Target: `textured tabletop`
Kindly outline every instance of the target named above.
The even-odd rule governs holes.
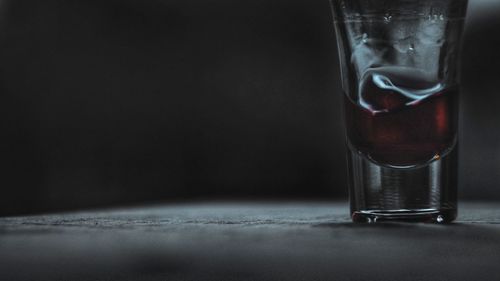
[[[500,280],[500,204],[486,203],[461,203],[457,222],[449,225],[413,224],[385,224],[379,225],[351,224],[345,203],[292,202],[288,203],[212,202],[208,203],[170,204],[153,206],[22,217],[0,218],[0,280],[184,280],[448,280]]]

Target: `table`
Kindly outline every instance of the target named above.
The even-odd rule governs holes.
[[[66,280],[76,281],[86,280],[292,280],[500,280],[500,203],[461,202],[458,222],[448,225],[391,223],[387,224],[354,224],[349,221],[346,202],[191,202],[51,214],[44,215],[0,218],[0,280]]]

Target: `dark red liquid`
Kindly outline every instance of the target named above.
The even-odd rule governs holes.
[[[406,70],[406,73],[395,72],[382,74],[383,80],[374,72],[368,74],[361,84],[358,96],[353,98],[345,95],[345,112],[347,135],[349,144],[369,158],[378,163],[393,166],[412,166],[422,164],[434,159],[439,159],[455,142],[457,122],[457,107],[458,91],[456,87],[444,88],[426,78],[420,73],[410,73]]]

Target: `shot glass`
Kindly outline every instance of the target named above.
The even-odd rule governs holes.
[[[457,214],[457,145],[459,82],[459,63],[460,45],[467,5],[467,0],[331,0],[331,4],[340,57],[344,119],[346,136],[351,217],[354,222],[374,222],[386,220],[421,221],[442,223],[454,221]]]

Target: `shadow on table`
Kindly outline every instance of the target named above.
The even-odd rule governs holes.
[[[473,245],[477,243],[479,248],[479,246],[490,245],[498,243],[498,239],[500,232],[499,224],[494,222],[490,223],[486,222],[476,223],[461,223],[439,224],[387,222],[373,224],[363,223],[344,223],[323,223],[314,225],[313,227],[331,230],[334,235],[341,233],[344,235],[352,234],[353,236],[362,237],[366,235],[375,240],[394,239],[408,242],[410,240],[426,241],[437,246],[445,243],[460,243],[464,247],[475,249]]]

